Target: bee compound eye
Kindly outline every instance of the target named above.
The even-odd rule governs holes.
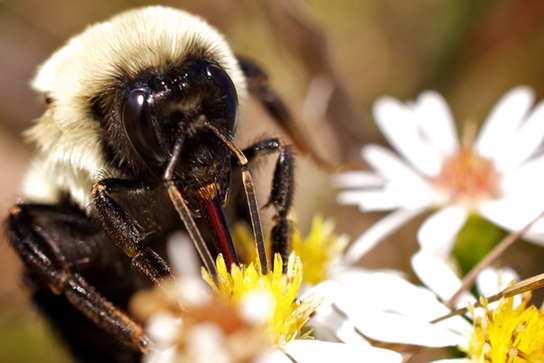
[[[160,166],[166,162],[159,144],[155,130],[152,123],[146,93],[137,89],[131,93],[124,102],[122,114],[122,121],[124,130],[130,143],[135,150],[142,158],[146,162],[154,166]]]
[[[225,71],[219,66],[210,63],[206,67],[206,73],[209,78],[213,80],[218,87],[225,98],[224,99],[226,107],[228,127],[233,134],[236,129],[238,120],[238,99],[236,89],[231,79]]]

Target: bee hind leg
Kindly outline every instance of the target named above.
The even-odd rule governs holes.
[[[267,74],[262,70],[260,66],[251,60],[241,56],[237,57],[240,66],[247,80],[249,93],[259,101],[262,106],[272,118],[287,134],[300,152],[306,155],[310,155],[313,160],[319,167],[328,172],[334,173],[339,167],[323,158],[316,152],[315,148],[312,144],[303,125],[296,122],[286,104],[276,91],[271,86]]]
[[[86,218],[83,212],[74,208],[64,208],[51,205],[29,204],[20,204],[13,208],[5,223],[8,238],[11,245],[24,263],[26,279],[33,291],[34,300],[49,317],[75,354],[84,361],[93,355],[102,359],[122,352],[135,360],[152,346],[141,326],[95,289],[86,277],[96,282],[103,280],[101,273],[115,280],[116,275],[126,275],[116,271],[117,267],[110,263],[104,271],[103,260],[99,255],[104,252],[104,236]],[[94,336],[92,340],[83,338],[85,333]],[[102,338],[105,332],[110,332],[110,338]],[[120,289],[119,285],[110,290],[114,291]]]

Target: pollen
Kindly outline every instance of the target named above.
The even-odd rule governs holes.
[[[468,352],[471,362],[486,363],[490,362],[519,363],[533,362],[534,363],[544,363],[544,313],[533,306],[527,307],[531,294],[525,293],[521,304],[515,308],[513,307],[514,298],[502,298],[496,308],[492,310],[488,309],[487,301],[482,297],[482,304],[485,310],[485,314],[474,318],[474,328],[469,345]]]
[[[242,316],[251,316],[251,322],[259,321],[258,330],[262,331],[271,346],[280,346],[302,336],[301,330],[320,303],[311,297],[305,301],[301,301],[296,298],[302,279],[302,264],[299,258],[292,253],[289,258],[286,274],[282,274],[282,258],[277,254],[274,258],[273,270],[267,274],[263,275],[257,262],[239,266],[233,264],[229,273],[222,255],[217,257],[217,266],[219,277],[217,286],[204,268],[202,271],[203,277],[214,290],[214,294],[240,310]],[[251,301],[259,301],[259,304],[251,303]],[[260,317],[256,318],[255,309]],[[263,298],[268,302],[263,304]],[[262,309],[263,305],[268,307]]]
[[[300,257],[304,270],[304,274],[303,281],[314,285],[324,280],[334,260],[338,258],[344,251],[348,244],[348,240],[347,236],[337,236],[334,232],[334,223],[330,220],[325,221],[321,216],[315,216],[313,220],[311,230],[307,237],[303,238],[301,234],[297,232],[293,236],[292,244],[295,254]]]
[[[349,241],[346,235],[339,236],[335,234],[335,223],[331,220],[326,220],[317,214],[313,219],[310,232],[305,238],[299,231],[298,228],[294,228],[294,232],[292,236],[292,249],[297,257],[301,260],[304,272],[302,282],[314,285],[325,280],[333,262],[343,253],[347,246]],[[246,224],[236,224],[232,235],[236,250],[242,261],[252,261],[256,259],[254,238],[250,227]],[[267,245],[270,245],[269,241],[266,241]]]
[[[487,199],[497,197],[498,173],[492,161],[478,155],[468,148],[463,148],[455,155],[445,160],[443,164],[440,173],[434,181],[435,185],[440,191],[444,193],[448,202],[457,204],[470,209],[481,201]]]

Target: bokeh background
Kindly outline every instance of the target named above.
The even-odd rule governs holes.
[[[223,32],[235,51],[255,59],[268,71],[273,85],[288,103],[297,119],[303,124],[317,152],[326,159],[350,168],[364,167],[357,153],[363,144],[369,142],[385,143],[375,126],[370,112],[373,101],[381,95],[392,95],[402,100],[413,99],[423,90],[434,89],[443,94],[451,105],[459,130],[469,118],[480,123],[500,96],[515,85],[526,84],[534,88],[538,99],[544,99],[544,2],[537,0],[508,0],[486,1],[456,0],[342,0],[261,0],[110,1],[106,0],[0,0],[0,218],[4,219],[11,206],[18,200],[20,182],[34,148],[25,143],[21,133],[44,111],[41,102],[28,86],[37,66],[70,37],[82,31],[86,25],[103,20],[125,9],[152,4],[162,4],[186,9],[205,18]],[[48,362],[69,361],[47,326],[30,307],[19,276],[21,265],[3,237],[0,243],[0,362]],[[314,213],[335,218],[339,233],[348,233],[353,239],[382,215],[376,214],[363,215],[356,207],[340,207],[335,204],[335,190],[331,187],[328,175],[307,158],[301,157],[299,161],[296,210],[301,230],[306,231]],[[363,259],[362,264],[369,267],[395,267],[410,273],[408,257],[417,249],[415,231],[423,216],[385,241]],[[542,272],[542,248],[521,242],[510,250],[504,262],[517,269],[524,278]],[[242,147],[260,135],[282,133],[253,102],[245,118],[246,125],[239,139]],[[270,179],[270,165],[265,165],[258,177],[264,203]],[[433,355],[419,358],[422,362]]]

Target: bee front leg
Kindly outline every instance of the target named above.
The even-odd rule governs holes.
[[[142,182],[138,181],[118,179],[111,178],[102,180],[96,183],[92,189],[94,211],[97,218],[104,228],[111,241],[129,257],[132,259],[131,264],[136,271],[146,277],[155,284],[160,286],[164,278],[175,278],[172,270],[162,258],[150,248],[144,246],[142,241],[145,234],[143,229],[134,218],[121,207],[109,194],[117,193],[144,192],[149,190],[148,186]]]
[[[271,191],[268,201],[263,208],[270,206],[274,206],[276,213],[274,217],[275,224],[271,231],[272,250],[273,254],[280,253],[283,263],[283,271],[286,272],[288,259],[291,247],[292,229],[292,223],[287,217],[292,205],[294,190],[294,160],[290,145],[286,145],[282,139],[269,139],[257,143],[242,151],[249,161],[273,152],[279,153],[276,163]]]
[[[97,274],[96,270],[107,269],[108,277],[114,279],[125,274],[118,271],[112,263],[105,264],[105,257],[109,248],[105,246],[104,234],[95,228],[80,209],[34,204],[20,204],[13,208],[5,223],[7,235],[11,245],[24,263],[28,282],[30,282],[35,300],[68,341],[76,354],[90,355],[102,358],[112,350],[128,355],[135,355],[138,351],[145,352],[153,345],[144,333],[142,327],[93,287],[85,276],[96,279]],[[96,341],[91,342],[85,339],[85,334],[96,336]],[[101,338],[104,331],[111,333],[111,338]],[[84,346],[93,349],[92,353],[86,352]]]

